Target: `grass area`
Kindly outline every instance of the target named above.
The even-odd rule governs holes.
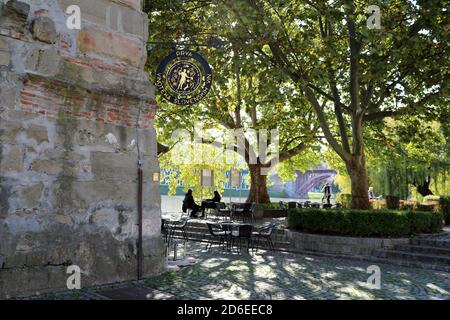
[[[308,192],[308,197],[310,201],[321,201],[323,196],[323,193],[317,192]],[[331,194],[331,199],[335,199],[336,195]]]

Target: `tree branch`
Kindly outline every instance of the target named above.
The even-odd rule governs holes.
[[[306,149],[307,145],[307,144],[303,142],[301,143],[295,147],[289,150],[283,151],[285,152],[280,152],[279,157],[279,161],[282,162],[288,160],[293,157],[299,154]]]
[[[344,161],[349,161],[351,157],[350,153],[343,149],[343,148],[339,143],[334,137],[330,130],[329,125],[322,108],[316,98],[313,92],[309,86],[305,86],[303,89],[307,98],[312,105],[315,110],[320,124],[323,132],[327,140],[331,146],[339,155]]]

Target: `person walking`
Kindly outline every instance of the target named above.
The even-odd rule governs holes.
[[[327,205],[329,205],[331,204],[330,200],[331,196],[331,187],[329,183],[327,181],[322,189],[323,196],[322,199],[322,203],[323,203],[325,199],[327,201]]]

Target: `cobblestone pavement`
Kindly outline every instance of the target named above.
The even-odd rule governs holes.
[[[157,277],[147,279],[143,282],[126,283],[86,289],[72,293],[68,292],[38,297],[36,299],[107,299],[100,294],[101,291],[130,286],[154,290],[151,299],[290,299],[400,299],[404,300],[415,299],[441,299],[450,300],[450,273],[382,264],[378,264],[381,270],[381,289],[370,288],[366,283],[369,275],[366,268],[373,263],[354,260],[284,253],[273,253],[261,251],[253,254],[224,252],[214,246],[209,252],[205,251],[205,244],[190,242],[190,256],[197,258],[197,263],[178,272],[170,272]]]
[[[381,268],[381,290],[369,288],[366,283],[369,276],[367,269],[372,263],[353,260],[291,254],[279,252],[275,253],[261,252],[254,254],[223,253],[214,247],[209,253],[195,243],[192,254],[200,261],[196,265],[184,269],[177,273],[168,273],[161,276],[146,280],[146,285],[171,294],[180,299],[450,299],[450,277],[449,273],[381,264],[377,265]]]

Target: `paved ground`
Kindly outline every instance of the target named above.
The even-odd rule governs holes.
[[[227,253],[215,248],[206,253],[204,244],[190,243],[190,254],[198,260],[194,266],[184,267],[181,271],[169,273],[137,283],[126,283],[87,289],[75,292],[67,292],[32,298],[37,299],[145,299],[148,295],[148,299],[322,299],[443,299],[450,300],[450,273],[380,264],[381,274],[381,289],[368,288],[366,282],[369,275],[366,269],[371,263],[352,260],[281,253],[270,253],[261,251],[254,254]]]

